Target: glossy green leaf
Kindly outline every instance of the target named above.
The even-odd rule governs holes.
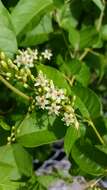
[[[99,78],[99,83],[101,81],[104,75],[106,64],[106,58],[103,54],[97,53],[99,54],[88,54],[86,62],[87,62],[88,66],[90,69],[90,70],[94,70]],[[95,77],[91,78],[91,82],[92,82],[96,79],[93,78]]]
[[[21,37],[22,40],[19,42],[20,46],[25,47],[32,46],[43,43],[43,42],[47,41],[49,37],[49,33],[51,33],[53,31],[51,18],[50,15],[45,15],[38,25],[37,26],[33,28],[34,29],[25,33],[24,32],[24,37],[25,38]]]
[[[71,27],[69,29],[69,40],[72,46],[75,50],[78,50],[79,49],[80,41],[80,37],[79,33],[75,28]]]
[[[0,161],[0,182],[4,180],[4,178],[6,178],[10,175],[12,168],[9,164],[4,163]]]
[[[102,152],[105,152],[103,153],[107,154],[107,145],[106,144],[104,145],[96,145],[95,147]]]
[[[25,149],[18,144],[14,144],[12,145],[7,145],[0,147],[0,162],[4,162],[2,163],[10,165],[13,168],[11,172],[10,179],[14,180],[18,180],[19,179],[23,176],[29,177],[30,175],[31,177],[32,171],[32,161],[31,157]]]
[[[26,116],[26,117],[20,125],[19,127],[19,131],[20,131],[17,135],[17,139],[19,143],[26,147],[34,147],[39,146],[44,144],[48,144],[56,141],[64,137],[67,128],[68,127],[64,126],[63,122],[59,121],[61,120],[57,118],[57,119],[53,116],[49,116],[46,114],[44,114],[39,111],[40,112],[34,112],[33,114],[29,115]]]
[[[64,138],[64,149],[67,155],[68,157],[72,149],[72,147],[75,142],[79,137],[80,135],[80,131],[75,128],[75,126],[72,126],[68,128],[67,131],[67,132]]]
[[[98,41],[99,37],[97,32],[95,28],[90,26],[89,26],[85,28],[83,28],[80,32],[80,49],[88,48],[92,47],[96,46],[95,45]]]
[[[37,179],[39,183],[43,185],[46,189],[48,189],[50,185],[56,182],[56,180],[60,179],[57,177],[59,176],[51,175],[40,175],[42,176],[38,176]]]
[[[72,154],[71,152],[73,158],[80,168],[82,170],[87,173],[95,176],[99,176],[104,174],[105,172],[105,166],[102,164],[105,163],[107,158],[106,155],[102,154],[100,154],[100,152],[95,149],[94,148],[89,142],[86,142],[83,144],[82,145],[80,140],[78,140],[73,146],[72,150]],[[102,161],[98,159],[102,156]]]
[[[20,33],[32,20],[33,19],[36,17],[40,16],[40,14],[42,14],[47,11],[50,6],[52,6],[53,2],[52,0],[44,0],[46,1],[40,0],[35,0],[37,1],[33,0],[20,0],[14,9],[13,8],[12,15],[12,21],[15,29],[16,35],[20,34]]]
[[[64,2],[64,0],[53,0],[55,6],[59,8],[62,6],[63,6]]]
[[[75,77],[78,82],[79,82],[84,86],[88,86],[88,85],[90,81],[91,76],[89,67],[84,63],[82,62],[80,62],[81,66],[81,68],[79,72],[77,73],[76,73]]]
[[[74,27],[75,28],[77,24],[77,20],[74,18],[70,9],[70,4],[64,4],[61,8],[57,10],[57,15],[56,19],[60,27],[68,31],[69,31],[70,26],[71,27]],[[57,0],[53,0],[55,1]]]
[[[79,73],[81,69],[82,64],[80,63],[82,62],[77,59],[75,59],[68,61],[64,61],[62,57],[59,55],[58,54],[57,60],[57,64],[59,68],[60,71],[66,75],[64,76],[68,76],[70,79],[72,75],[75,75]]]
[[[0,50],[5,52],[9,57],[14,57],[12,56],[16,53],[17,49],[17,43],[15,34],[13,28],[11,21],[10,16],[7,10],[4,6],[0,0]]]
[[[103,25],[101,29],[101,36],[103,40],[107,41],[107,24],[105,25]]]
[[[15,190],[19,190],[17,189],[21,188],[21,183],[19,182],[15,182],[8,180],[10,179],[4,178],[2,182],[0,179],[0,190],[10,190],[8,189]]]
[[[104,9],[104,6],[102,1],[100,0],[92,0],[101,11],[105,10]]]
[[[10,176],[12,169],[13,169],[10,165],[6,164],[0,162],[0,190],[9,190],[9,189],[13,190],[17,190],[20,186],[21,184],[17,182],[14,182],[10,180]]]
[[[90,89],[84,87],[80,85],[75,85],[77,86],[72,87],[72,94],[76,96],[75,105],[80,111],[84,117],[86,117],[88,119],[95,118],[101,115],[102,113],[102,108],[101,103],[98,97],[95,93],[95,92]]]
[[[3,118],[0,118],[0,126],[5,130],[10,130],[10,126],[5,122]]]

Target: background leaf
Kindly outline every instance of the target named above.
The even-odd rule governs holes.
[[[40,44],[48,40],[49,38],[49,33],[51,33],[53,31],[51,18],[50,15],[45,15],[40,21],[40,23],[30,31],[26,32],[23,36],[22,34],[20,41],[19,39],[19,45],[23,47],[33,46],[39,44]]]
[[[26,176],[27,177],[31,176],[32,172],[32,161],[31,157],[25,149],[20,146],[22,145],[14,144],[13,145],[9,145],[1,146],[0,149],[1,154],[0,155],[0,162],[4,162],[2,163],[7,164],[11,166],[12,168],[11,174],[10,175],[10,179],[15,180],[19,180],[22,176]]]
[[[48,9],[51,5],[52,7],[53,2],[52,0],[48,0],[42,1],[44,0],[29,0],[31,1],[27,0],[20,0],[14,9],[13,8],[12,15],[12,21],[15,29],[16,35],[20,34],[20,33],[34,18],[39,16],[45,12],[43,11],[47,12]]]
[[[0,0],[0,50],[5,52],[9,57],[14,57],[12,56],[16,53],[17,49],[17,43],[15,34],[13,28],[11,21],[10,16],[7,10],[4,6]]]
[[[79,137],[80,133],[75,127],[76,126],[70,126],[67,130],[66,134],[64,138],[64,149],[68,157],[72,149],[72,147],[75,142]]]
[[[26,147],[34,147],[39,146],[44,144],[48,144],[56,141],[64,137],[64,136],[66,132],[66,126],[64,126],[63,122],[59,121],[61,120],[53,116],[50,117],[46,114],[44,114],[39,111],[40,112],[35,112],[30,115],[27,115],[27,116],[20,125],[19,127],[19,131],[20,131],[17,135],[17,139],[19,143]]]
[[[104,6],[101,0],[92,0],[97,6],[102,12],[104,10]]]
[[[72,90],[71,88],[73,95],[77,95],[76,96],[75,104],[78,109],[79,109],[83,116],[89,119],[91,118],[95,118],[101,115],[102,111],[102,108],[101,103],[97,95],[90,89],[84,87],[80,85],[75,85],[77,86],[72,87]]]
[[[83,143],[79,140],[74,144],[74,145],[72,149],[72,156],[73,158],[80,168],[80,169],[89,174],[97,176],[103,175],[105,173],[106,165],[105,167],[107,157],[106,156],[105,154],[101,154],[101,152],[100,152],[95,149],[94,148],[88,141]]]

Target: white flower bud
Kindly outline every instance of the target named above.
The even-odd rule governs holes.
[[[11,137],[7,137],[7,141],[10,142],[11,142]]]
[[[2,61],[4,60],[0,61],[0,65],[1,64],[3,68],[8,69],[8,65],[7,65],[6,61]]]
[[[0,52],[0,58],[1,60],[5,60],[6,57],[4,52]]]

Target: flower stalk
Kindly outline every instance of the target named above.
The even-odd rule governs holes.
[[[15,93],[25,99],[29,101],[29,100],[32,98],[26,95],[22,92],[13,86],[6,80],[0,75],[0,80],[4,85],[5,83],[6,88],[7,87]]]

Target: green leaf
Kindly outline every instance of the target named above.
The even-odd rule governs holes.
[[[33,30],[29,31],[24,34],[24,38],[22,37],[21,36],[22,41],[19,42],[20,46],[29,47],[27,46],[32,46],[43,43],[44,42],[48,40],[49,33],[51,33],[53,31],[51,18],[50,15],[45,15],[41,20],[39,24],[35,27],[34,26]]]
[[[10,131],[10,126],[3,120],[5,119],[0,117],[0,125],[3,129],[8,131],[9,129]]]
[[[74,49],[77,50],[79,49],[80,40],[80,36],[79,33],[75,28],[71,27],[69,29],[69,40]]]
[[[80,63],[82,62],[77,59],[75,59],[68,61],[65,62],[61,56],[62,55],[58,55],[57,60],[57,64],[59,68],[59,70],[65,74],[66,77],[67,75],[70,79],[72,75],[74,75],[78,74],[81,69],[82,64]]]
[[[38,175],[37,179],[39,183],[43,185],[46,189],[48,189],[50,185],[54,183],[58,180],[58,176],[54,175],[56,176],[52,175],[44,175],[42,176],[43,175],[39,176]]]
[[[8,189],[15,190],[19,190],[17,189],[21,188],[21,183],[19,182],[13,182],[9,180],[6,178],[4,178],[2,182],[0,179],[0,190],[10,190]]]
[[[84,87],[80,85],[75,85],[77,86],[72,87],[72,94],[76,96],[75,105],[80,111],[83,116],[88,119],[95,118],[96,118],[101,115],[102,111],[102,108],[101,103],[98,97],[95,93],[95,92],[90,89]]]
[[[56,141],[64,137],[64,136],[66,132],[66,126],[63,125],[63,122],[59,121],[61,120],[57,118],[57,119],[53,116],[49,116],[46,114],[44,114],[39,111],[40,112],[35,112],[30,115],[27,115],[26,117],[20,125],[19,128],[18,128],[20,132],[17,134],[17,138],[18,142],[22,144],[23,146],[28,147],[36,147],[42,145],[51,143]]]
[[[41,70],[47,77],[47,79],[53,80],[54,84],[59,88],[61,88],[66,89],[68,94],[72,93],[71,92],[70,88],[66,80],[61,72],[60,72],[56,69],[52,67],[43,65],[44,64],[40,64],[36,66],[37,70],[40,71]]]
[[[53,0],[55,6],[59,8],[62,6],[63,6],[64,2],[64,0]]]
[[[107,145],[96,145],[95,147],[102,152],[106,154],[107,154]]]
[[[107,41],[107,24],[105,25],[103,25],[101,29],[101,36],[103,40]]]
[[[104,174],[105,172],[105,168],[104,163],[105,163],[107,159],[106,155],[102,154],[104,153],[100,154],[102,153],[98,151],[88,142],[84,142],[83,145],[79,139],[73,146],[72,150],[72,154],[71,152],[73,158],[80,168],[81,170],[87,173],[95,176],[99,176]],[[102,160],[101,158],[102,156]],[[99,159],[100,157],[100,161]]]
[[[89,75],[91,75],[90,72],[89,67],[84,63],[80,62],[81,66],[81,68],[79,72],[77,72],[79,73],[75,75],[76,80],[82,84],[84,86],[88,86],[88,85],[90,81],[91,76]]]
[[[77,23],[77,21],[73,16],[70,9],[70,4],[65,4],[59,9],[57,9],[57,15],[56,20],[61,28],[62,28],[68,31],[70,27],[76,27]]]
[[[11,21],[10,16],[7,10],[4,6],[0,0],[0,50],[5,52],[7,56],[12,57],[13,57],[14,53],[16,53],[17,49],[17,43],[15,34],[13,28]]]
[[[7,164],[3,164],[5,163],[0,162],[0,190],[9,190],[9,189],[13,190],[17,190],[21,184],[17,182],[12,182],[10,179],[10,175],[13,168],[9,165]]]
[[[4,181],[4,178],[6,178],[10,175],[12,168],[9,164],[4,163],[0,162],[0,183],[3,179]]]
[[[48,8],[53,5],[53,1],[51,0],[44,0],[46,1],[40,0],[29,0],[31,1],[27,0],[20,0],[14,9],[13,8],[12,15],[12,21],[15,29],[16,35],[20,34],[20,33],[34,18],[39,16],[45,12],[47,12]]]
[[[88,54],[87,59],[86,61],[88,65],[90,68],[90,70],[94,70],[95,73],[96,71],[96,73],[99,78],[99,83],[101,81],[104,75],[106,64],[106,56],[104,56],[104,55],[99,53],[97,54],[90,54],[92,53]],[[95,79],[93,79],[95,78],[91,79],[91,82],[94,82]]]
[[[80,32],[80,49],[88,48],[93,47],[94,47],[94,45],[98,42],[99,38],[98,34],[95,28],[90,26],[89,26],[85,28],[83,28]]]
[[[7,145],[0,147],[0,162],[4,162],[2,163],[10,165],[13,168],[11,172],[10,179],[15,180],[19,180],[22,176],[26,176],[27,177],[31,176],[32,172],[32,161],[31,157],[25,149],[18,144],[15,144],[11,145]]]
[[[30,177],[32,174],[32,159],[30,155],[21,145],[17,144],[14,144],[12,145],[14,157],[16,162],[16,164],[20,173],[25,176]]]
[[[64,149],[67,155],[68,157],[70,153],[73,145],[77,139],[78,139],[80,134],[79,135],[79,131],[74,127],[76,126],[72,126],[68,128],[67,131],[67,132],[64,138]]]
[[[92,0],[101,11],[105,10],[104,9],[104,6],[102,1],[100,0]]]

